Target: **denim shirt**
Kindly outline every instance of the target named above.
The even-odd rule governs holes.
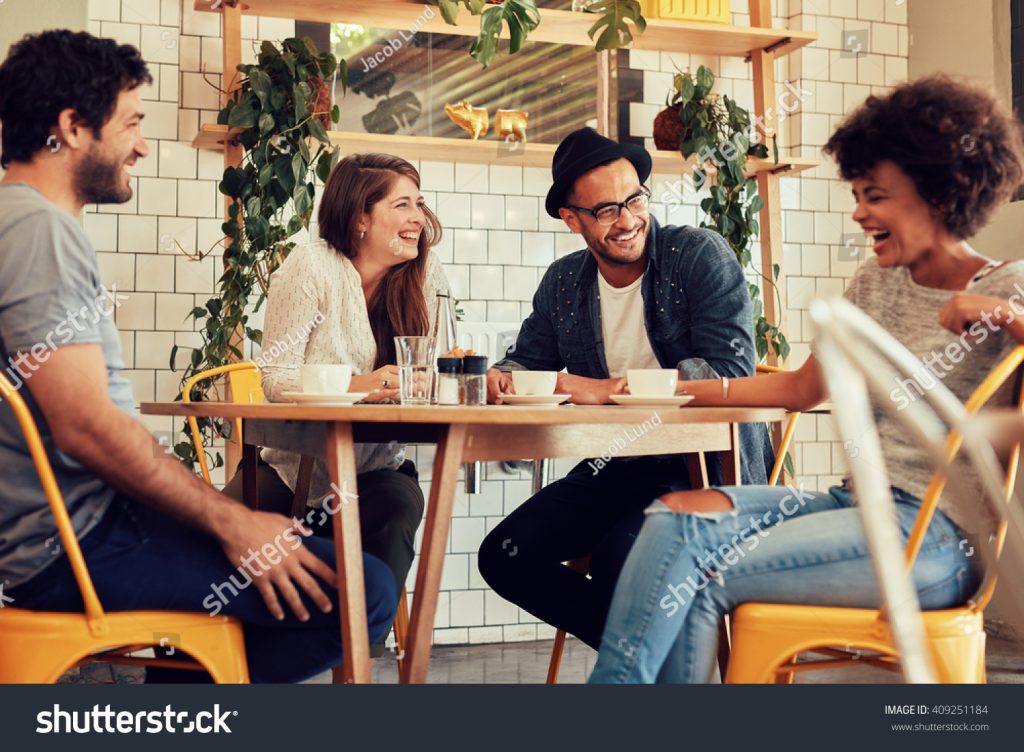
[[[641,287],[646,329],[652,349],[663,367],[679,369],[682,379],[752,376],[755,368],[751,305],[747,285],[739,263],[723,238],[713,231],[690,227],[660,226],[652,216],[645,248],[647,264]],[[548,268],[533,299],[533,311],[523,323],[516,342],[494,367],[503,370],[553,370],[593,378],[609,378],[602,332],[596,260],[586,248],[558,259]],[[741,472],[743,484],[764,484],[774,460],[767,430],[763,424],[740,425]],[[720,463],[708,462],[711,483],[721,483]]]

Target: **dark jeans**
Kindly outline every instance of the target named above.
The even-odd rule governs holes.
[[[423,515],[425,504],[415,464],[407,459],[397,470],[380,470],[362,473],[357,476],[361,535],[364,553],[371,554],[387,564],[394,574],[396,594],[401,594],[415,555],[415,534]],[[260,510],[279,512],[289,517],[294,494],[281,479],[273,468],[260,459],[257,477]],[[238,471],[224,489],[224,493],[242,502],[242,473]],[[325,525],[317,525],[320,515],[314,515],[314,534],[329,538],[333,535],[332,521],[328,517]]]
[[[596,649],[599,645],[618,575],[643,522],[643,510],[657,497],[669,491],[689,488],[686,464],[682,457],[666,458],[640,458],[628,461],[614,459],[596,474],[587,461],[581,462],[563,479],[550,484],[511,513],[484,539],[479,552],[479,569],[484,579],[498,594],[546,622],[576,636]],[[564,561],[590,556],[590,578],[563,565]]]
[[[233,576],[236,584],[244,583],[249,576],[230,562],[216,540],[151,509],[119,496],[97,526],[79,542],[102,605],[109,611],[150,610],[208,611],[213,586],[225,584]],[[337,593],[334,587],[322,587],[335,606],[326,615],[298,588],[311,619],[301,623],[285,604],[286,619],[278,622],[269,612],[255,587],[245,586],[223,604],[221,613],[238,618],[243,624],[250,677],[253,682],[298,682],[341,664],[342,651]],[[85,607],[65,555],[11,593],[20,608],[59,611],[81,611]],[[387,566],[373,556],[363,555],[369,637],[372,643],[384,638],[394,618],[396,598],[393,576]],[[303,545],[333,568],[336,562],[333,543],[316,537],[302,538]]]

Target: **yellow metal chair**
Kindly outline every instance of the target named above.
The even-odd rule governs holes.
[[[785,459],[801,413],[794,412],[789,414],[777,449],[775,462],[768,479],[768,485],[776,485],[785,467]],[[546,684],[557,684],[566,637],[566,631],[558,629],[554,639]],[[725,665],[729,656],[728,645],[724,643],[728,638],[728,626],[722,628],[721,637],[723,644],[720,649],[720,664]],[[583,574],[588,572],[589,557],[565,563],[568,567]],[[787,370],[780,367],[761,364],[757,364],[755,373],[762,374],[778,373]],[[706,466],[702,452],[695,463],[691,463],[691,474],[699,465],[699,471],[706,483]]]
[[[732,649],[726,681],[730,683],[791,683],[796,672],[865,664],[896,670],[901,669],[888,625],[878,610],[756,603],[746,603],[732,613]],[[985,636],[982,613],[994,594],[995,577],[990,577],[979,592],[963,607],[920,613],[939,680],[944,683],[981,683],[985,681]],[[931,480],[904,550],[907,569],[911,569],[946,483],[945,474],[938,471]],[[977,412],[1024,363],[1024,345],[1013,350],[976,389],[964,406],[969,415]],[[1017,445],[1008,462],[1004,490],[1007,499],[1011,498],[1021,450]],[[945,454],[950,462],[956,456],[963,438],[953,430],[946,439]],[[1007,526],[1005,520],[998,525],[994,550],[998,557],[1005,539]],[[797,657],[804,651],[824,655],[827,659],[796,663]],[[1016,408],[1024,413],[1024,393]],[[864,658],[862,651],[874,651]]]
[[[182,403],[190,402],[191,389],[201,381],[226,374],[229,381],[232,402],[244,404],[262,404],[264,400],[260,371],[257,365],[251,362],[241,362],[213,368],[199,373],[184,383],[182,391]],[[301,518],[307,501],[312,468],[312,458],[304,456],[300,464],[299,473],[292,510],[293,516]],[[406,645],[410,618],[406,591],[404,587],[398,605],[398,609],[393,627],[395,636],[396,655],[403,656]],[[210,484],[211,480],[201,435],[196,418],[191,416],[187,418],[196,452],[204,479]],[[242,419],[235,419],[233,437],[242,445]],[[400,672],[404,661],[399,657],[398,661]]]
[[[261,384],[261,374],[259,368],[252,362],[240,362],[209,369],[195,375],[184,383],[180,400],[184,403],[190,403],[192,390],[197,383],[212,378],[227,374],[233,403],[260,404],[264,402],[264,395]],[[203,477],[207,483],[212,483],[201,434],[196,417],[189,416],[187,420]],[[242,419],[235,419],[233,438],[242,446]]]
[[[137,663],[207,671],[216,683],[249,683],[242,627],[236,620],[224,616],[212,617],[205,613],[166,611],[129,611],[105,613],[97,595],[35,422],[21,397],[4,376],[0,375],[0,394],[16,415],[56,522],[64,552],[68,557],[85,606],[85,613],[44,612],[23,609],[0,603],[0,683],[53,683],[69,669],[92,662]],[[192,662],[137,658],[126,655],[147,647],[166,645],[168,639],[173,639],[175,647],[193,658]]]

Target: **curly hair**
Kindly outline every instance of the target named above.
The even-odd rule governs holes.
[[[959,239],[971,237],[986,223],[993,211],[1015,191],[1024,178],[1024,125],[1000,105],[989,92],[940,73],[898,86],[883,96],[872,95],[840,124],[823,149],[836,158],[842,177],[847,180],[862,177],[880,162],[891,161],[912,179],[920,196],[930,205],[947,232]]]
[[[12,46],[8,56],[0,67],[0,122],[3,126],[0,165],[5,168],[12,162],[28,162],[46,143],[61,111],[68,108],[73,109],[82,123],[97,136],[114,111],[119,94],[145,83],[152,83],[152,77],[138,50],[133,46],[120,44],[113,39],[97,38],[89,33],[55,30],[26,36]]]

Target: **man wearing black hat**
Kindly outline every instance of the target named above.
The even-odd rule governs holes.
[[[659,225],[649,214],[650,193],[643,185],[651,173],[651,156],[641,147],[613,142],[587,127],[568,135],[555,152],[546,210],[584,238],[587,247],[555,261],[546,272],[533,299],[533,311],[523,324],[514,347],[488,373],[488,398],[495,403],[513,391],[510,371],[517,369],[559,371],[557,392],[570,394],[576,404],[602,404],[624,389],[627,368],[677,368],[684,379],[752,376],[755,365],[750,302],[745,279],[733,252],[721,236],[710,230]],[[518,507],[484,539],[479,552],[479,571],[496,593],[597,648],[618,574],[641,525],[645,506],[661,494],[691,487],[682,455],[585,461]],[[766,484],[773,457],[764,425],[740,426],[743,484]],[[590,555],[589,577],[563,566],[563,562]],[[721,467],[709,456],[710,482],[721,483]]]

